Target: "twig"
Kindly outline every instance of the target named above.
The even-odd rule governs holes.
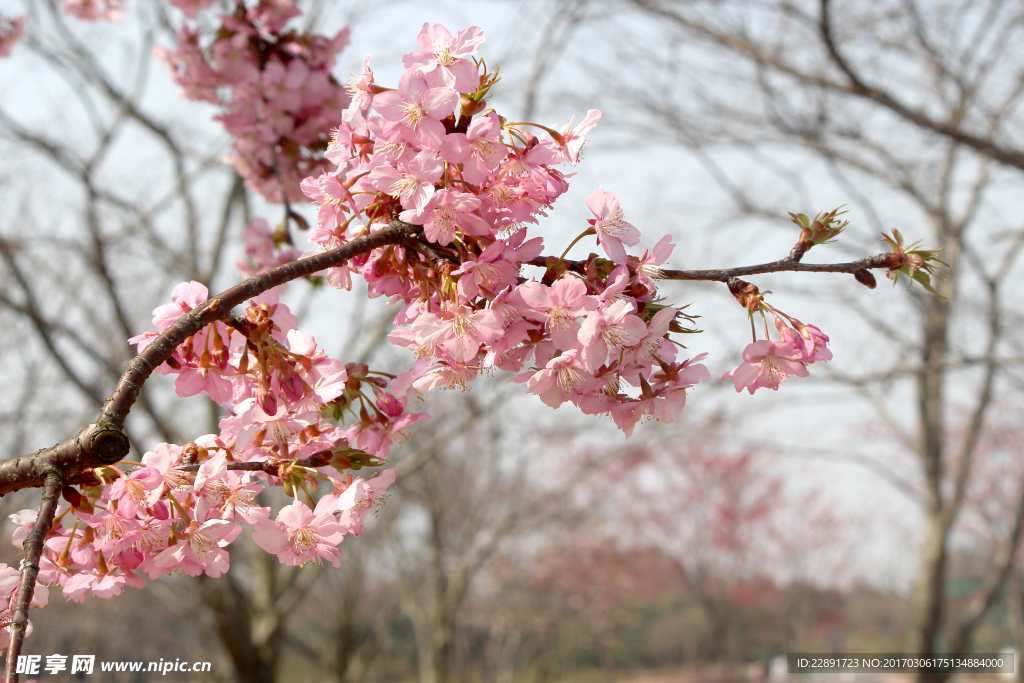
[[[296,466],[313,468],[326,466],[331,461],[332,453],[331,449],[324,449],[302,459],[294,460],[276,460],[245,462],[230,462],[225,465],[228,470],[255,471],[261,471],[273,476],[280,476],[281,467],[291,467]],[[178,470],[190,472],[198,471],[200,464],[192,464],[178,467]]]
[[[278,142],[276,141],[271,145],[272,161],[272,171],[280,185],[281,192],[285,215],[284,222],[284,236],[288,244],[294,244],[289,231],[288,227],[294,215],[296,215],[292,210],[288,194],[288,190],[280,170],[279,161],[279,157],[277,152]]]
[[[728,282],[732,278],[756,274],[790,271],[803,272],[830,272],[855,274],[860,271],[871,269],[890,269],[900,267],[905,262],[906,256],[897,252],[889,252],[849,262],[830,264],[806,264],[790,256],[770,263],[732,268],[700,270],[677,270],[665,269],[661,271],[661,279],[672,280],[710,281]],[[563,260],[563,264],[568,270],[584,273],[586,261]],[[547,257],[540,256],[532,259],[527,263],[534,266],[547,267]]]
[[[27,628],[29,607],[33,596],[39,569],[39,563],[44,547],[44,539],[52,526],[64,478],[58,469],[51,469],[46,473],[44,488],[38,515],[34,525],[24,542],[25,554],[18,593],[11,626],[11,638],[7,653],[4,675],[5,683],[17,683],[16,662],[21,651]]]

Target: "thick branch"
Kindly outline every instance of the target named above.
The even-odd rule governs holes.
[[[16,662],[21,651],[28,623],[28,611],[34,592],[39,569],[39,562],[43,551],[45,538],[52,526],[63,482],[63,474],[54,468],[45,473],[45,483],[39,511],[35,524],[24,542],[25,558],[22,568],[19,588],[11,626],[11,640],[8,648],[4,676],[5,683],[17,683]]]

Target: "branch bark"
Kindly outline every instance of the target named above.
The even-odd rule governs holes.
[[[65,476],[58,470],[51,467],[45,474],[44,490],[37,519],[31,531],[24,542],[25,555],[11,628],[11,640],[8,648],[4,674],[5,683],[17,683],[16,662],[21,651],[28,623],[28,611],[34,592],[46,535],[51,529]]]

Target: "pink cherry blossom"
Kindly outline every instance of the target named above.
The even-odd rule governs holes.
[[[405,165],[405,173],[401,172],[390,166],[380,166],[370,172],[368,178],[374,188],[401,200],[404,209],[422,209],[433,195],[435,191],[434,185],[441,177],[443,165],[433,152],[424,149]]]
[[[125,586],[144,587],[144,580],[131,572],[118,571],[110,573],[102,573],[97,570],[75,573],[63,582],[62,593],[68,600],[81,603],[85,601],[86,593],[91,592],[99,598],[110,598],[121,594]]]
[[[516,257],[515,249],[510,249],[506,242],[499,240],[486,247],[476,259],[466,259],[452,275],[460,275],[458,283],[458,292],[463,300],[471,301],[482,295],[495,293],[515,283],[517,267],[508,257]]]
[[[192,475],[180,469],[181,461],[181,446],[173,444],[161,443],[155,447],[153,451],[147,452],[142,459],[142,463],[159,471],[163,475],[165,490],[170,491],[179,491],[186,487],[191,485]]]
[[[360,449],[382,460],[387,459],[392,445],[403,443],[409,436],[408,427],[414,423],[424,419],[429,419],[429,415],[425,413],[401,413],[400,415],[388,416],[387,420],[376,420],[367,427],[358,430],[355,441]]]
[[[559,159],[559,153],[556,146],[549,142],[542,142],[531,136],[531,140],[527,149],[521,149],[509,154],[503,167],[503,172],[507,177],[516,179],[528,187],[535,184],[542,187],[548,176],[548,171],[544,165],[556,163]]]
[[[543,322],[556,347],[565,350],[573,346],[576,342],[580,324],[576,319],[597,307],[596,301],[587,294],[586,284],[578,277],[566,275],[549,287],[533,281],[526,282],[515,289],[510,296],[510,303],[519,303],[519,309],[523,316],[529,319]]]
[[[657,288],[656,281],[661,279],[663,275],[661,265],[665,263],[675,248],[670,235],[664,235],[651,251],[646,251],[634,264],[630,258],[630,264],[636,271],[637,280],[647,288],[652,294]]]
[[[182,540],[160,553],[154,560],[150,578],[178,569],[190,576],[197,576],[204,572],[213,579],[229,570],[229,557],[223,546],[229,544],[241,531],[241,525],[230,521],[219,519],[209,519],[200,524],[193,520],[178,534]]]
[[[164,483],[163,474],[154,467],[144,467],[136,470],[129,476],[118,478],[111,487],[110,499],[118,502],[117,508],[119,513],[126,517],[131,518],[135,517],[140,507],[147,508],[153,505],[160,497],[164,489]]]
[[[477,67],[469,57],[475,54],[485,39],[483,31],[478,27],[471,27],[460,31],[453,37],[447,29],[440,24],[425,23],[418,37],[418,41],[421,51],[407,54],[403,58],[403,62],[407,69],[415,69],[431,77],[433,82],[441,81],[448,86],[462,93],[475,92],[479,86],[479,78]]]
[[[646,335],[624,355],[624,362],[628,364],[636,364],[648,367],[656,358],[665,361],[671,361],[675,356],[675,346],[664,336],[669,332],[669,327],[678,312],[676,308],[666,307],[655,313],[647,327]]]
[[[468,362],[477,358],[481,344],[489,343],[499,338],[504,333],[504,327],[496,314],[489,310],[475,311],[469,307],[453,305],[444,309],[438,314],[427,314],[419,316],[414,323],[411,331],[415,336],[416,342],[422,346],[430,345],[443,347],[457,362]]]
[[[453,133],[446,136],[440,150],[442,157],[451,162],[463,164],[462,176],[465,180],[475,185],[482,183],[493,170],[505,159],[507,152],[505,145],[500,141],[501,125],[496,113],[492,113],[474,120],[465,133]]]
[[[632,246],[636,245],[640,239],[639,230],[624,220],[624,214],[614,193],[604,191],[603,186],[588,197],[586,204],[595,216],[591,223],[597,234],[598,243],[602,246],[608,255],[615,263],[622,264],[626,263],[627,258],[623,245]]]
[[[369,512],[373,511],[375,514],[383,506],[388,495],[387,490],[395,481],[396,476],[394,468],[381,471],[377,476],[366,481],[357,493],[354,504],[340,511],[339,521],[350,533],[357,535],[362,532],[365,516]]]
[[[538,394],[545,405],[556,408],[569,399],[572,393],[584,387],[592,378],[583,365],[579,348],[572,348],[549,360],[543,368],[536,372],[518,376],[515,381],[520,382],[527,381],[527,392]]]
[[[802,360],[808,364],[818,361],[827,361],[832,359],[833,355],[831,350],[826,347],[830,338],[814,325],[805,325],[798,320],[790,319],[797,331],[792,344],[802,351]]]
[[[637,316],[633,314],[634,304],[626,300],[619,300],[606,307],[601,307],[589,314],[579,329],[579,340],[583,347],[582,356],[585,366],[589,372],[594,372],[606,361],[609,353],[638,344],[648,333],[647,325]]]
[[[444,246],[450,244],[456,237],[456,232],[480,236],[487,235],[490,231],[490,226],[482,219],[474,213],[480,206],[480,200],[471,194],[448,191],[443,189],[435,192],[429,201],[419,210],[403,211],[398,218],[403,221],[424,226],[424,233],[428,240]]]
[[[153,323],[159,330],[164,330],[183,315],[193,310],[209,298],[207,287],[201,283],[194,281],[186,283],[181,283],[175,286],[171,293],[171,303],[161,305],[153,310]]]
[[[367,54],[362,63],[360,76],[352,76],[345,88],[351,98],[350,108],[357,109],[364,112],[371,104],[373,93],[374,77],[373,72],[370,68],[370,56]]]
[[[402,77],[397,91],[387,91],[373,97],[373,106],[388,123],[384,125],[384,135],[394,142],[400,137],[404,141],[434,150],[440,149],[445,136],[445,129],[440,120],[452,114],[459,100],[458,93],[449,87],[430,87],[423,75],[415,71],[407,71]]]
[[[423,394],[427,393],[437,388],[466,390],[469,384],[478,374],[477,369],[457,362],[445,359],[439,362],[412,383],[412,389]]]
[[[256,524],[253,540],[267,552],[278,555],[279,559],[287,566],[300,566],[312,561],[327,560],[339,568],[341,554],[336,547],[342,540],[347,530],[329,514],[316,514],[304,503],[297,501],[281,509],[276,520],[262,520]]]
[[[575,167],[579,161],[579,157],[586,140],[586,136],[598,123],[602,116],[602,111],[590,108],[580,125],[570,131],[572,124],[572,117],[562,131],[562,139],[559,144],[559,149],[564,159]]]
[[[809,374],[802,359],[802,352],[788,343],[759,340],[747,346],[743,353],[744,363],[723,375],[722,380],[731,377],[737,392],[746,388],[751,395],[760,387],[777,390],[780,383],[790,375],[805,377]]]
[[[368,481],[358,478],[341,490],[337,490],[319,501],[314,512],[318,515],[322,514],[337,515],[340,523],[348,532],[357,535],[362,532],[365,516],[367,512],[380,510],[388,496],[387,489],[395,482],[395,469],[387,469]]]

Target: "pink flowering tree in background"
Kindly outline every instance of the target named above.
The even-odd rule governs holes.
[[[344,86],[331,75],[334,59],[347,43],[347,31],[328,38],[297,29],[299,11],[291,0],[237,2],[223,15],[202,0],[170,0],[180,26],[173,49],[158,49],[185,97],[213,103],[234,144],[227,159],[253,190],[284,207],[284,220],[274,230],[260,217],[245,232],[244,282],[212,296],[200,282],[182,282],[153,313],[152,330],[129,339],[138,349],[95,420],[67,441],[0,465],[0,494],[32,487],[44,489],[39,509],[19,512],[14,543],[26,551],[19,581],[10,567],[0,568],[7,681],[17,680],[15,662],[29,628],[28,609],[46,605],[47,583],[75,602],[90,594],[106,598],[174,571],[218,578],[229,568],[226,547],[250,525],[255,543],[286,566],[342,561],[339,543],[361,532],[365,515],[383,504],[395,471],[356,477],[361,468],[384,466],[391,448],[427,415],[415,410],[419,397],[438,389],[466,388],[479,374],[501,371],[553,409],[571,403],[586,415],[609,416],[628,437],[643,420],[676,421],[691,389],[712,379],[700,356],[685,357],[678,335],[695,332],[693,318],[660,290],[664,280],[708,280],[725,284],[750,318],[752,338],[738,366],[724,376],[738,390],[776,389],[790,375],[806,377],[809,365],[832,358],[825,333],[766,302],[767,293],[740,277],[783,271],[847,273],[873,289],[872,268],[910,277],[929,289],[936,253],[906,245],[897,231],[885,239],[891,251],[843,264],[803,264],[805,252],[841,234],[840,212],[792,216],[800,231],[790,255],[772,263],[712,270],[667,269],[673,246],[668,236],[652,235],[655,248],[637,254],[642,232],[628,221],[613,191],[596,188],[585,202],[594,216],[567,248],[549,253],[541,229],[602,113],[592,108],[578,125],[555,127],[505,117],[486,103],[499,78],[480,54],[485,32],[477,26],[452,32],[438,24],[424,24],[397,83],[377,84],[368,56],[360,73]],[[372,297],[386,297],[398,311],[390,341],[409,350],[409,369],[394,375],[330,356],[279,299],[286,282],[317,276],[346,291],[359,276]],[[206,395],[226,411],[217,433],[195,434],[183,445],[165,443],[131,461],[123,423],[151,374],[173,375],[178,396]],[[63,10],[84,20],[116,20],[124,9],[119,1],[64,0]],[[26,29],[23,18],[0,19],[0,55],[8,54]],[[278,510],[259,505],[256,495],[270,486],[280,486],[294,501]],[[316,224],[309,224],[294,206],[308,200],[318,205]],[[314,247],[303,254],[293,245],[293,225]],[[567,258],[578,242],[596,249],[583,259]]]

